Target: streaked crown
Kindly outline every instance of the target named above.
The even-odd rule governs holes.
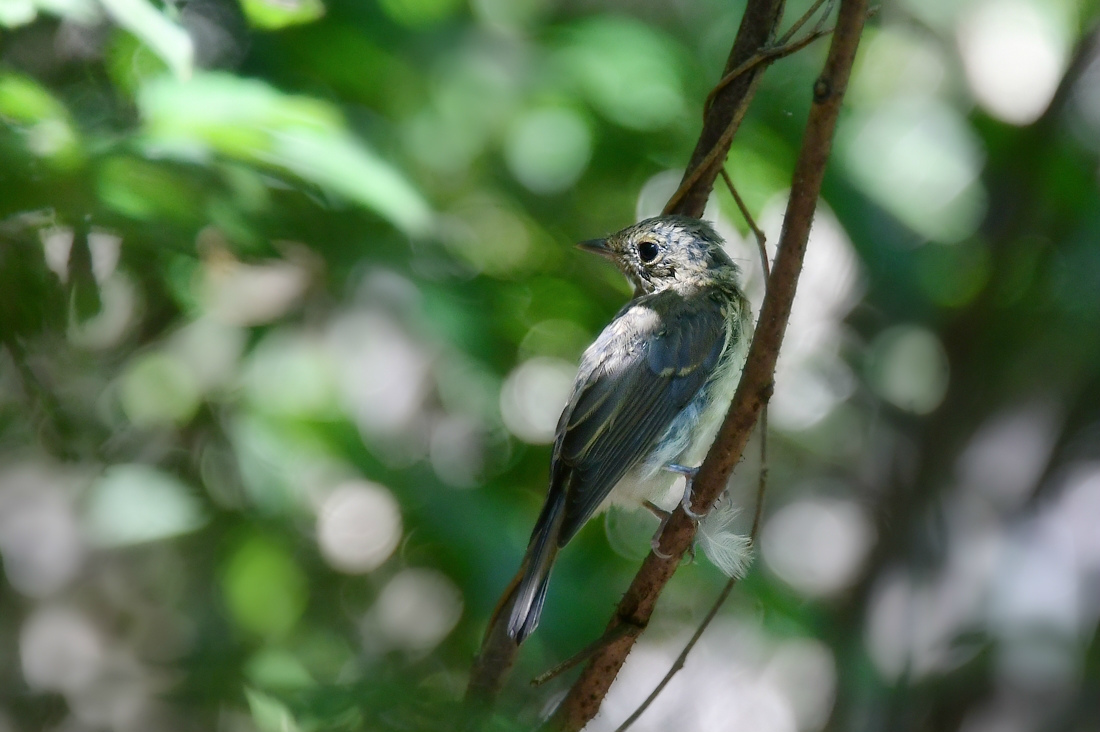
[[[670,287],[697,286],[717,281],[737,286],[739,269],[724,251],[722,239],[708,222],[685,216],[672,215],[656,217],[644,220],[602,239],[581,242],[581,248],[601,255],[613,261],[641,294],[653,292]]]

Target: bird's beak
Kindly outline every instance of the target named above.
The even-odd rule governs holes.
[[[613,253],[608,244],[608,240],[603,238],[583,241],[577,244],[578,248],[585,251],[596,254],[608,259],[613,259]]]

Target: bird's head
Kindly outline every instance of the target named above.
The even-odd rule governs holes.
[[[647,219],[604,238],[581,242],[579,248],[601,255],[613,262],[634,285],[638,294],[646,294],[674,287],[693,287],[721,281],[736,285],[739,269],[722,248],[723,241],[708,222],[685,216],[669,215]]]

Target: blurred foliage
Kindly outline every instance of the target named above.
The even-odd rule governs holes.
[[[467,670],[496,599],[516,568],[545,489],[551,436],[580,352],[630,294],[620,275],[571,246],[661,209],[694,145],[703,102],[727,55],[744,3],[555,3],[548,0],[182,0],[0,0],[0,730],[441,730],[455,717]],[[889,0],[865,33],[781,363],[772,410],[770,491],[760,559],[677,679],[634,729],[1091,731],[1100,728],[1100,541],[1100,66],[1090,0]],[[649,519],[615,514],[586,528],[562,556],[542,626],[525,648],[494,728],[530,729],[569,679],[532,690],[525,681],[595,638],[648,545]],[[773,244],[824,40],[770,69],[727,161],[732,178]],[[726,578],[702,559],[680,569],[594,729],[614,729],[659,679]],[[757,307],[763,290],[754,242],[726,191],[716,191],[707,213],[727,238]],[[748,506],[759,464],[753,447],[731,484],[733,500]]]

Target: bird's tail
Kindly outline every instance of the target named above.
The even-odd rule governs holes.
[[[508,622],[508,634],[519,645],[537,627],[546,596],[550,571],[559,548],[558,539],[565,512],[565,496],[561,493],[549,497],[535,526],[521,569],[521,575],[515,590]]]

